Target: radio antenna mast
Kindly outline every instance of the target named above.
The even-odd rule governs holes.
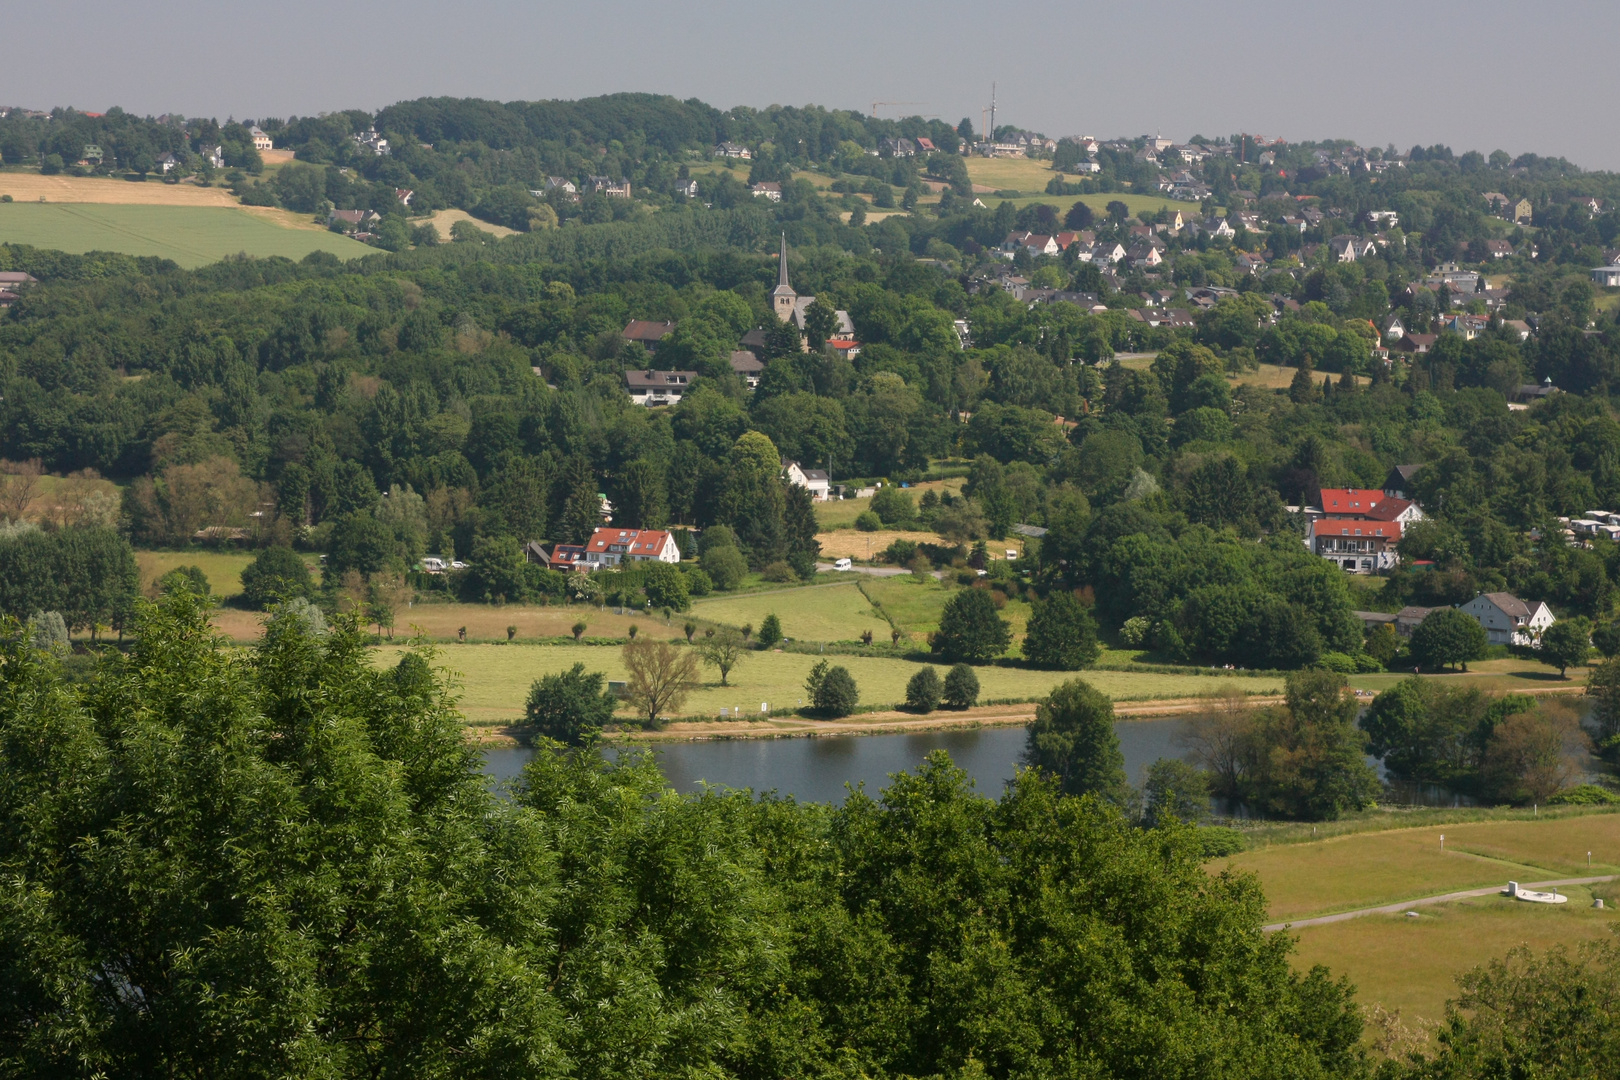
[[[987,135],[987,141],[994,142],[994,138],[996,127],[996,82],[992,83],[992,100],[990,108],[990,129]]]

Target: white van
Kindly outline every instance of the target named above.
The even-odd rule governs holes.
[[[834,568],[837,571],[850,571],[853,567],[852,558],[845,557],[835,561]]]

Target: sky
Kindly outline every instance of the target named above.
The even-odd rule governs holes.
[[[978,122],[996,84],[997,120],[1048,134],[1218,136],[1241,132],[1296,140],[1342,138],[1405,150],[1416,144],[1566,157],[1582,167],[1620,169],[1614,106],[1607,101],[1611,46],[1620,36],[1620,3],[1478,0],[1464,5],[1366,0],[1351,4],[1270,0],[1139,0],[1102,4],[1087,0],[1032,0],[1004,7],[956,0],[766,4],[719,0],[682,4],[627,0],[606,4],[503,0],[393,0],[388,5],[341,0],[107,2],[103,0],[0,0],[0,104],[18,105],[246,118],[377,108],[402,99],[439,95],[531,100],[641,91],[699,98],[718,107],[816,104],[869,111],[874,100],[918,103],[879,107],[880,115],[912,114]]]

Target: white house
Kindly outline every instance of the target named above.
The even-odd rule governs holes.
[[[1508,593],[1497,592],[1480,594],[1459,609],[1476,619],[1485,628],[1489,644],[1509,644],[1527,646],[1538,644],[1542,633],[1556,620],[1544,602],[1527,603]]]
[[[618,565],[622,562],[653,561],[677,564],[681,558],[679,549],[671,533],[666,530],[641,530],[601,527],[594,530],[591,538],[585,546],[584,561],[593,568]]]
[[[626,372],[624,376],[628,393],[636,404],[650,407],[678,404],[699,374],[694,371],[667,371],[647,370]]]
[[[785,462],[784,469],[787,480],[792,484],[808,489],[814,501],[828,501],[831,496],[830,476],[826,470],[804,468],[796,461]]]

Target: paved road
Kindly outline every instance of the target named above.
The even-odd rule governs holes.
[[[1504,885],[1462,891],[1329,915],[1264,926],[1263,930],[1272,931],[1333,923],[1373,914],[1389,914],[1398,913],[1414,908],[1474,897],[1500,894],[1506,889]],[[1536,882],[1520,882],[1520,889],[1538,890],[1558,886],[1582,885],[1614,881],[1618,875],[1562,879]]]
[[[905,567],[885,567],[861,565],[857,564],[847,571],[836,571],[834,563],[816,563],[817,570],[821,572],[855,572],[880,577],[886,577],[908,575],[912,572]],[[936,571],[931,575],[937,578],[942,577],[943,571]]]

